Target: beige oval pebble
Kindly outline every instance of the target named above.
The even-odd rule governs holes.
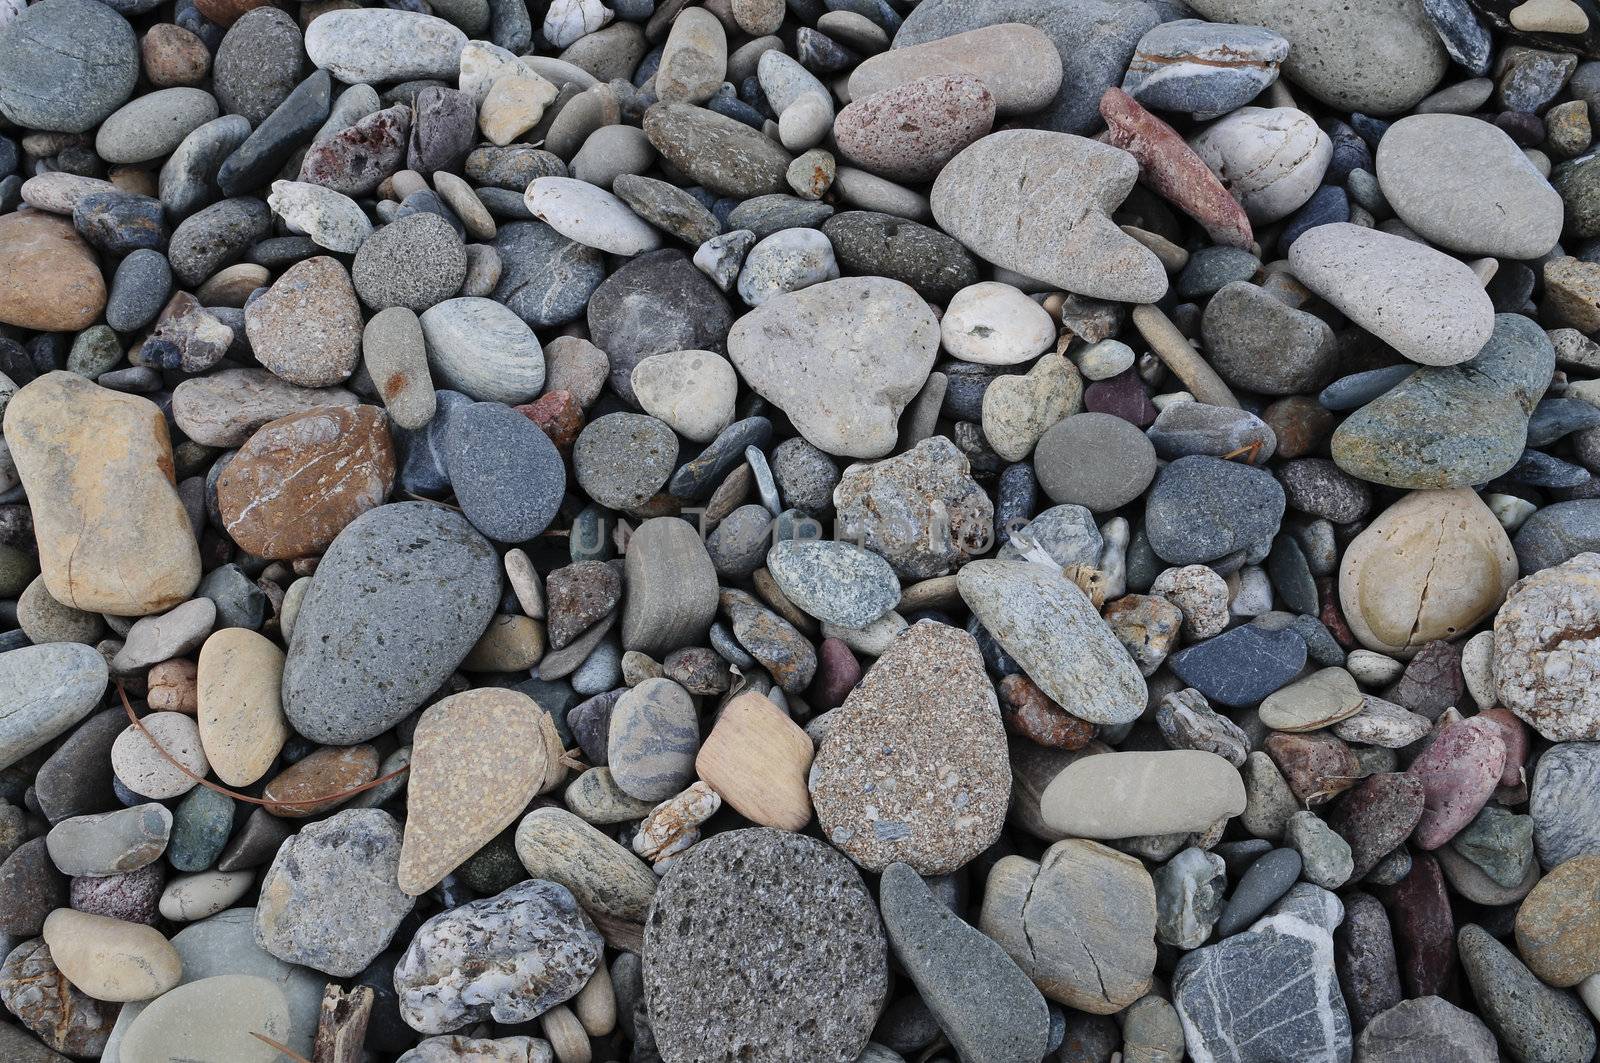
[[[657,883],[656,876],[644,862],[607,836],[564,809],[547,806],[530,812],[520,823],[514,840],[517,854],[530,875],[565,885],[590,915],[641,923],[646,917]]]
[[[480,687],[447,697],[423,711],[415,730],[407,790],[407,816],[398,872],[399,887],[411,897],[426,892],[513,821],[538,791],[548,763],[559,751],[547,750],[543,724],[544,710],[529,696],[513,690]]]
[[[1277,690],[1262,702],[1259,712],[1261,722],[1268,727],[1285,732],[1306,732],[1323,728],[1354,715],[1362,709],[1364,702],[1363,695],[1351,674],[1342,667],[1327,667]]]
[[[1426,642],[1457,637],[1494,612],[1517,577],[1518,564],[1506,532],[1474,491],[1464,489],[1411,492],[1382,513],[1350,544],[1341,563],[1339,578],[1340,605],[1352,633],[1368,649],[1409,659]]]
[[[156,712],[142,718],[143,731],[131,726],[122,731],[114,741],[110,756],[112,768],[117,778],[135,793],[158,801],[181,796],[197,785],[196,779],[187,774],[161,754],[152,743],[152,739],[174,760],[196,776],[204,778],[209,768],[195,720],[185,714],[174,712]]]
[[[1246,796],[1239,770],[1217,754],[1196,750],[1169,750],[1146,752],[1114,752],[1083,758],[1066,767],[1046,788],[1039,801],[1045,823],[1070,837],[1110,839],[1205,830],[1220,819],[1236,816],[1245,810]]]
[[[182,961],[178,952],[161,933],[150,926],[64,908],[53,911],[44,921],[43,936],[55,964],[73,985],[95,999],[112,1002],[150,1000],[177,986],[182,974]]]
[[[190,922],[206,918],[229,907],[248,893],[255,880],[255,873],[253,869],[233,872],[209,871],[176,877],[165,886],[159,899],[158,908],[162,917],[175,922]]]
[[[257,1033],[282,1044],[291,1037],[288,1002],[279,986],[267,978],[243,975],[220,975],[180,986],[143,1009],[127,1030],[119,1049],[121,1063],[171,1063],[175,1060],[238,1063],[273,1063],[282,1058],[277,1050],[251,1034]]]
[[[245,628],[226,628],[213,633],[203,645],[199,654],[197,684],[199,738],[216,776],[230,786],[249,786],[263,777],[272,766],[289,734],[281,703],[281,681],[285,653],[264,636]]]

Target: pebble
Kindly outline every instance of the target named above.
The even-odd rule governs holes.
[[[1296,241],[1289,254],[1290,267],[1303,284],[1411,360],[1424,365],[1445,366],[1462,363],[1479,355],[1495,326],[1493,304],[1469,267],[1411,240],[1345,223],[1321,225]]]
[[[1152,549],[1165,561],[1177,565],[1213,562],[1237,550],[1252,551],[1267,545],[1277,530],[1286,504],[1283,489],[1267,472],[1245,465],[1207,456],[1189,456],[1171,462],[1157,474],[1147,502],[1144,527]]]
[[[27,646],[0,653],[0,686],[9,709],[0,721],[0,764],[9,767],[71,729],[92,712],[101,700],[110,677],[106,660],[93,647],[74,642],[60,642],[39,646]]]
[[[644,921],[658,882],[651,869],[627,849],[563,809],[547,808],[528,813],[516,831],[515,852],[527,873],[569,889],[588,913],[634,924]]]
[[[962,289],[952,296],[940,324],[942,346],[950,354],[965,361],[988,365],[1012,365],[1028,361],[1044,352],[1054,341],[1055,327],[1046,311],[1015,287],[994,282],[981,282]]]
[[[896,863],[885,869],[880,887],[880,906],[891,949],[917,988],[920,995],[957,1052],[972,1059],[1020,1060],[1043,1056],[1049,1033],[1049,1014],[1042,994],[997,942],[967,924],[941,902],[908,864]]]
[[[1263,224],[1284,219],[1304,205],[1315,192],[1332,158],[1332,142],[1307,113],[1291,107],[1251,107],[1241,107],[1192,138],[1189,144],[1245,210],[1252,223]]]
[[[11,121],[35,129],[74,133],[86,133],[114,113],[132,95],[139,72],[139,57],[133,29],[114,9],[82,0],[49,0],[26,8],[7,21],[0,42],[0,65],[8,74],[0,94],[0,107]]]
[[[465,407],[451,421],[444,438],[443,455],[449,478],[463,513],[478,531],[499,542],[519,542],[534,538],[548,527],[559,507],[566,485],[565,468],[553,441],[529,419],[498,403],[478,402]],[[491,454],[499,460],[484,461]]]
[[[69,909],[58,909],[46,919],[42,936],[58,969],[79,989],[98,1000],[115,1002],[152,999],[177,986],[183,961],[164,936],[151,927]]]
[[[874,871],[902,861],[924,874],[942,874],[962,865],[993,843],[1001,828],[1010,782],[996,700],[982,674],[981,655],[970,635],[933,621],[912,626],[894,640],[845,701],[817,752],[808,783],[824,836],[859,864]],[[935,727],[920,709],[936,690],[945,707]],[[937,764],[938,788],[932,791],[925,785],[932,764]]]
[[[313,64],[349,84],[400,81],[411,79],[453,77],[459,72],[459,60],[468,37],[443,19],[403,10],[359,9],[329,12],[335,17],[306,31],[305,49]]]
[[[504,1023],[525,1022],[577,994],[602,959],[602,940],[567,888],[535,878],[500,893],[436,915],[422,925],[396,966],[394,980],[401,1016],[409,1027],[425,1034],[445,1033],[488,1018]]]
[[[424,310],[417,319],[426,345],[428,370],[445,386],[479,401],[515,405],[529,401],[538,395],[546,380],[545,352],[529,326],[504,304],[482,297],[449,298]]]
[[[737,291],[743,301],[750,306],[759,306],[778,295],[797,291],[825,281],[839,278],[839,270],[831,243],[821,231],[807,228],[790,228],[777,231],[757,242],[747,254],[737,282]]]
[[[710,351],[689,350],[661,353],[644,358],[635,366],[631,378],[633,392],[645,412],[663,421],[679,434],[694,442],[708,443],[734,420],[738,381],[737,374],[724,356]]]
[[[467,260],[460,238],[447,220],[426,211],[400,218],[380,228],[361,245],[350,268],[350,275],[361,302],[375,311],[401,305],[419,314],[456,294],[466,276]]]
[[[41,939],[23,942],[10,951],[0,969],[0,1000],[39,1040],[27,1039],[31,1052],[41,1042],[48,1048],[78,1056],[95,1056],[101,1054],[118,1008],[98,1001],[74,987],[54,964],[47,944]]]
[[[728,338],[729,359],[755,390],[786,412],[804,437],[824,451],[841,457],[882,457],[894,446],[897,416],[918,392],[933,363],[939,329],[925,305],[908,286],[882,278],[843,278],[773,297],[736,323]],[[835,380],[839,386],[817,388],[818,380]]]
[[[1144,35],[1139,41],[1121,86],[1145,107],[1161,110],[1184,111],[1202,119],[1223,115],[1250,102],[1277,79],[1278,68],[1289,52],[1289,41],[1277,33],[1254,26],[1217,25],[1194,19],[1182,19],[1164,23]]]
[[[55,824],[45,839],[51,860],[64,875],[108,875],[137,870],[158,859],[166,848],[172,825],[172,814],[163,806],[149,802],[113,812],[72,817]]]
[[[1529,1058],[1548,1059],[1554,1061],[1577,1061],[1591,1057],[1595,1050],[1595,1029],[1573,996],[1540,982],[1515,955],[1476,924],[1462,926],[1457,936],[1461,964],[1488,1025],[1513,1053]]]
[[[335,190],[303,182],[275,181],[267,203],[292,231],[307,235],[319,246],[338,253],[354,253],[372,232],[371,223],[355,201]]]
[[[1249,623],[1175,652],[1168,660],[1169,666],[1184,683],[1197,689],[1208,698],[1234,708],[1257,704],[1282,687],[1299,674],[1306,662],[1306,643],[1296,632],[1289,628],[1276,628],[1258,623]]]
[[[791,160],[787,152],[757,131],[733,119],[690,104],[665,101],[652,106],[644,115],[643,128],[652,145],[665,159],[711,192],[743,198],[779,192],[786,188],[786,172]]]
[[[1383,1063],[1417,1060],[1439,1063],[1449,1060],[1464,1063],[1494,1063],[1498,1058],[1498,1050],[1492,1033],[1478,1017],[1438,997],[1427,996],[1412,1000],[1401,1001],[1373,1017],[1362,1031],[1357,1042],[1357,1050],[1361,1058]]]
[[[1154,255],[1111,223],[1110,215],[1130,193],[1140,170],[1132,156],[1115,148],[1067,135],[1038,130],[1011,130],[988,135],[960,152],[940,173],[930,196],[931,211],[940,226],[976,253],[997,264],[1094,298],[1151,303],[1166,293],[1166,273]],[[996,172],[1035,173],[1042,184],[1026,196],[996,186],[986,178]],[[1045,224],[1045,218],[1072,219],[1070,224]]]
[[[1045,823],[1069,836],[1113,839],[1204,830],[1219,820],[1237,815],[1246,807],[1244,787],[1237,769],[1218,755],[1197,750],[1171,750],[1151,753],[1111,752],[1075,762],[1052,781],[1040,800]]]
[[[1551,747],[1539,760],[1532,775],[1529,810],[1534,825],[1534,839],[1540,862],[1548,870],[1578,857],[1600,853],[1600,833],[1587,813],[1595,801],[1594,779],[1600,778],[1600,756],[1596,755],[1594,745],[1586,743],[1561,743]]]
[[[1082,506],[1099,514],[1115,510],[1143,494],[1157,475],[1156,451],[1148,438],[1126,420],[1108,413],[1082,412],[1059,419],[1042,433],[1032,458],[1041,489],[1056,503]],[[1091,464],[1080,460],[1085,452],[1107,455],[1107,461]]]
[[[1285,304],[1264,289],[1245,280],[1224,285],[1207,304],[1201,322],[1202,336],[1215,369],[1229,384],[1268,395],[1293,395],[1313,391],[1327,383],[1335,368],[1338,351],[1334,333],[1320,318]]]
[[[252,302],[245,312],[245,329],[257,357],[275,375],[297,386],[317,388],[339,383],[348,378],[359,361],[362,326],[357,291],[343,265],[331,256],[319,256],[297,263],[277,279],[264,295]]]
[[[291,726],[302,735],[329,742],[352,743],[380,734],[418,707],[462,661],[488,621],[499,591],[499,565],[489,545],[461,516],[421,502],[401,502],[371,510],[346,528],[326,552],[298,611],[283,673],[283,705]],[[357,621],[357,617],[389,617],[381,629]]]

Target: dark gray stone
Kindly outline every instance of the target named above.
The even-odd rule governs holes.
[[[1279,527],[1286,505],[1284,490],[1268,471],[1208,456],[1190,456],[1173,461],[1159,472],[1148,495],[1144,526],[1154,552],[1169,564],[1180,565],[1212,562],[1236,551],[1265,553]]]
[[[1561,564],[1580,553],[1600,551],[1600,499],[1581,499],[1552,504],[1537,511],[1523,523],[1513,541],[1519,564],[1519,573],[1523,576]]]
[[[421,212],[395,221],[375,231],[358,249],[351,268],[352,282],[363,303],[374,311],[402,305],[418,314],[456,294],[467,274],[467,260],[463,242],[451,225],[435,214]]]
[[[668,483],[668,492],[681,499],[698,500],[708,497],[734,467],[744,460],[745,449],[751,446],[764,447],[772,436],[772,424],[767,418],[757,416],[734,422],[726,428],[694,458],[679,467]]]
[[[140,249],[130,254],[118,264],[112,283],[105,312],[106,324],[120,332],[136,331],[151,323],[167,302],[172,289],[172,271],[165,255],[155,249]]]
[[[1514,1058],[1545,1063],[1587,1063],[1596,1051],[1595,1029],[1585,1009],[1570,992],[1552,987],[1539,980],[1515,955],[1480,926],[1467,923],[1457,934],[1458,955],[1482,1015]]]
[[[663,249],[635,257],[593,290],[586,312],[592,342],[607,353],[611,365],[611,388],[628,403],[636,405],[630,376],[640,361],[653,354],[682,350],[724,351],[727,333],[734,320],[728,302],[721,292],[680,250]]]
[[[141,69],[138,48],[132,26],[109,6],[89,0],[42,0],[25,8],[0,29],[0,113],[19,126],[35,130],[81,133],[91,130],[131,97]]]
[[[236,196],[269,184],[294,150],[307,143],[326,120],[331,106],[331,79],[327,71],[318,70],[294,88],[266,119],[257,124],[247,139],[224,161],[217,174],[217,185],[225,195]]]
[[[1226,285],[1211,298],[1201,320],[1207,360],[1230,385],[1273,396],[1313,393],[1327,383],[1335,368],[1336,350],[1332,330],[1316,316],[1290,307],[1260,287],[1243,280]]]
[[[1302,857],[1295,849],[1279,847],[1253,861],[1237,883],[1216,924],[1218,937],[1226,938],[1241,931],[1281,898],[1298,881],[1302,868]]]
[[[500,226],[492,245],[499,255],[503,269],[492,297],[507,306],[532,328],[546,328],[571,321],[583,312],[591,295],[605,278],[604,253],[566,239],[542,222],[526,221]]]
[[[271,232],[271,211],[263,200],[251,196],[223,200],[194,213],[177,226],[168,245],[167,255],[175,275],[184,287],[193,289],[224,267],[240,260],[251,245]]]
[[[240,114],[257,127],[282,104],[300,81],[304,54],[302,35],[295,19],[280,9],[268,6],[247,11],[229,28],[216,52],[213,64],[213,90],[224,113]]]
[[[1272,629],[1260,624],[1247,624],[1178,651],[1168,661],[1172,671],[1188,685],[1200,690],[1208,698],[1236,709],[1254,705],[1296,677],[1304,666],[1307,654],[1306,642],[1289,627]]]
[[[464,514],[480,532],[497,541],[515,543],[533,539],[544,531],[559,510],[567,485],[564,461],[551,440],[531,419],[500,403],[482,402],[467,406],[454,417],[443,441],[443,452],[452,487]]]
[[[981,280],[975,259],[958,241],[931,227],[893,215],[869,211],[846,211],[828,219],[821,228],[832,244],[841,269],[848,274],[891,277],[909,285],[926,299],[944,305],[959,290]]]
[[[173,220],[186,218],[215,198],[215,178],[223,162],[252,134],[249,121],[238,115],[225,115],[204,124],[190,133],[179,145],[161,168],[159,179],[159,196]]]

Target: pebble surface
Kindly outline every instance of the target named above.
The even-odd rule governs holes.
[[[1592,0],[614,0],[357,0],[278,7],[255,0],[0,0],[0,1011],[0,1057],[19,1060],[580,1063],[1213,1063],[1589,1063],[1600,1013],[1600,487],[1600,7]]]

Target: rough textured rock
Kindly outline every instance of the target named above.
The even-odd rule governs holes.
[[[1555,568],[1545,569],[1514,584],[1495,620],[1493,667],[1502,703],[1551,742],[1600,740],[1600,684],[1596,680],[1597,661],[1595,627],[1600,620],[1600,554],[1585,553]]]

